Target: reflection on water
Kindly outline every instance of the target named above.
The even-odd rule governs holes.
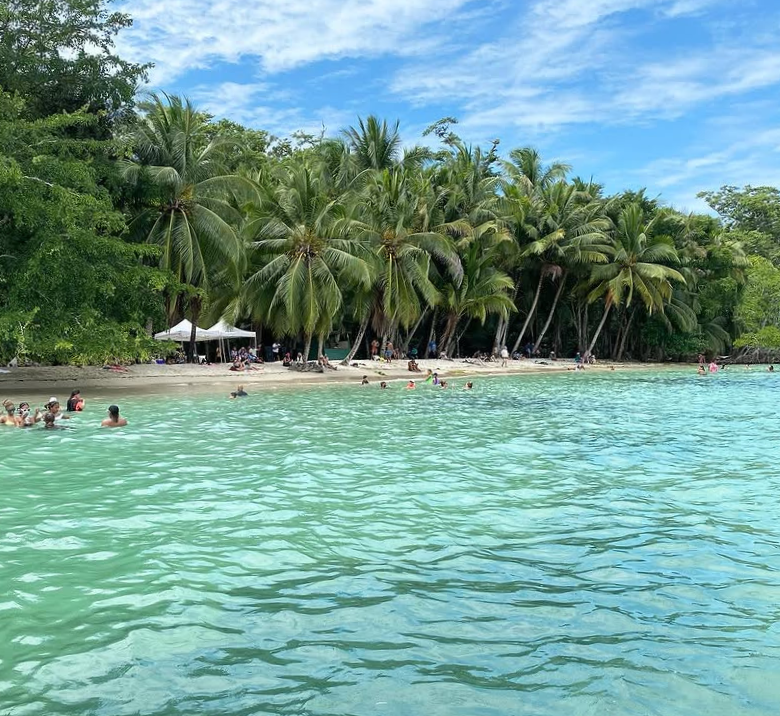
[[[0,712],[10,714],[188,715],[313,714],[464,715],[537,714],[775,715],[780,705],[778,473],[774,449],[780,436],[776,415],[780,377],[756,372],[700,378],[691,373],[619,373],[481,380],[473,392],[351,386],[298,392],[258,392],[241,402],[207,398],[124,400],[130,430],[96,430],[97,408],[75,417],[72,431],[0,431]]]

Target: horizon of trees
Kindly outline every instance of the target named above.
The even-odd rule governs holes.
[[[753,358],[780,347],[780,191],[771,187],[725,187],[701,195],[718,215],[682,214],[637,190],[608,195],[597,181],[578,178],[566,164],[548,163],[530,146],[499,153],[497,141],[488,147],[471,146],[457,135],[453,117],[435,122],[425,134],[437,139],[436,148],[402,146],[398,124],[369,115],[335,136],[295,134],[287,140],[202,113],[185,98],[162,94],[134,99],[149,67],[125,62],[114,54],[113,38],[132,21],[122,13],[108,13],[102,0],[65,0],[66,12],[54,13],[54,0],[0,1],[0,357],[51,363],[97,363],[109,360],[147,360],[162,349],[149,335],[184,315],[195,323],[223,318],[309,349],[348,338],[352,357],[361,355],[372,338],[424,354],[432,337],[448,355],[530,347],[535,353],[565,355],[580,351],[617,359],[666,360],[738,350]]]

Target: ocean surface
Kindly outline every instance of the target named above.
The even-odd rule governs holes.
[[[507,714],[542,716],[776,716],[780,711],[780,420],[780,375],[736,369],[700,379],[693,370],[574,374],[477,380],[473,391],[421,388],[344,386],[255,392],[239,402],[220,396],[127,397],[119,403],[131,426],[115,431],[97,429],[105,406],[91,403],[62,431],[0,429],[0,715],[159,716],[294,714],[340,716],[495,716]]]

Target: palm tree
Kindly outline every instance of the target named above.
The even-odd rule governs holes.
[[[653,235],[654,224],[664,215],[660,212],[646,225],[643,212],[639,204],[633,203],[622,208],[613,240],[611,260],[608,264],[594,266],[590,282],[595,285],[588,297],[590,303],[605,296],[605,308],[600,322],[588,348],[588,354],[592,353],[612,307],[622,305],[630,306],[636,292],[649,313],[663,312],[665,306],[673,297],[673,281],[685,285],[685,279],[681,273],[666,264],[680,262],[671,239],[665,235]],[[625,333],[630,329],[630,318]]]
[[[283,171],[276,185],[260,187],[258,201],[248,208],[249,219],[244,231],[261,266],[246,281],[247,301],[258,315],[262,315],[278,329],[288,334],[303,333],[305,345],[304,356],[308,358],[313,335],[318,335],[320,355],[324,340],[343,302],[345,288],[352,286],[365,289],[370,283],[369,264],[342,205],[328,197],[323,189],[322,180],[312,168],[305,164],[293,165]]]
[[[373,269],[374,327],[384,335],[393,335],[398,327],[408,328],[418,321],[425,310],[439,302],[439,294],[431,278],[433,265],[440,265],[457,284],[463,274],[460,260],[450,238],[441,231],[422,229],[427,210],[420,211],[421,198],[415,192],[415,186],[406,170],[396,167],[371,175],[363,191],[356,198],[359,203],[359,219],[352,224],[370,251]],[[358,344],[365,333],[370,316],[363,311],[358,337],[346,362],[351,361]]]
[[[242,179],[224,173],[221,161],[226,144],[218,138],[207,141],[205,116],[197,112],[188,100],[175,96],[152,96],[151,100],[138,105],[143,114],[132,137],[134,156],[124,167],[124,176],[133,185],[146,180],[152,186],[152,197],[130,223],[131,231],[144,237],[146,241],[161,247],[160,265],[172,271],[181,282],[190,286],[193,329],[190,344],[190,358],[194,352],[195,329],[202,303],[203,291],[209,287],[210,274],[228,262],[239,262],[243,247],[235,230],[242,218],[230,202],[231,192],[239,187]]]
[[[449,355],[454,340],[456,347],[468,324],[458,333],[459,323],[465,318],[469,322],[475,319],[484,324],[488,315],[496,314],[505,318],[512,311],[516,310],[509,294],[513,287],[512,279],[494,266],[491,251],[481,242],[473,242],[462,255],[463,277],[459,284],[449,282],[445,287],[443,305],[446,317],[445,327],[441,340],[441,350]]]

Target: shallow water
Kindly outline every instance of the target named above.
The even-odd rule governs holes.
[[[97,405],[75,418],[71,431],[0,430],[0,713],[118,716],[300,714],[431,716],[514,714],[728,716],[777,714],[780,707],[780,527],[776,519],[780,479],[776,463],[780,377],[752,370],[699,378],[690,371],[539,376],[478,381],[474,392],[347,386],[255,393],[239,403],[219,397],[126,399],[120,403],[132,426],[124,431],[100,431]]]

